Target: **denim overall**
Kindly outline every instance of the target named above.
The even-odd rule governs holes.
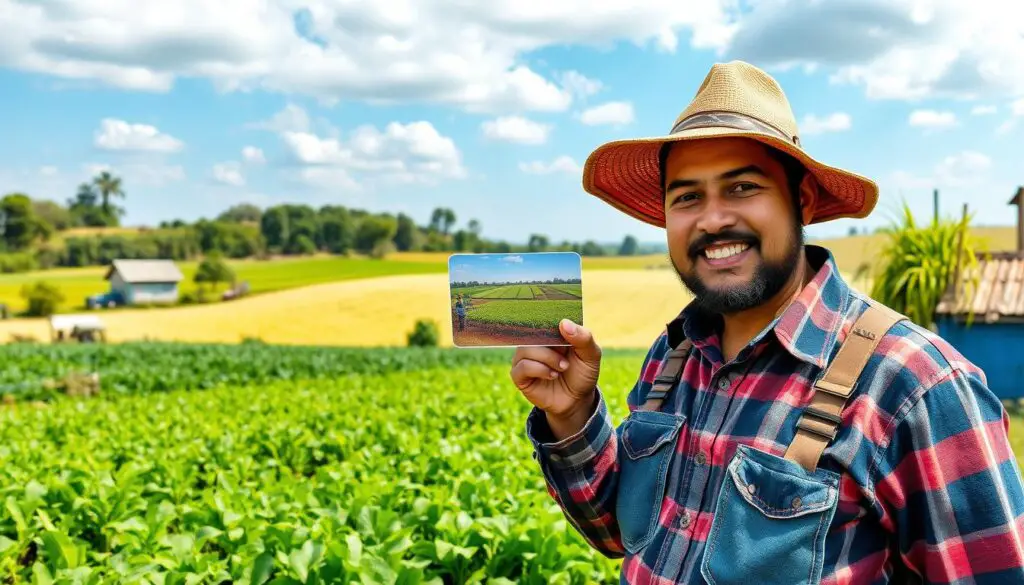
[[[790,585],[817,584],[821,578],[826,533],[838,506],[840,474],[817,466],[822,450],[836,437],[843,409],[861,372],[877,344],[890,327],[905,317],[871,300],[867,309],[859,318],[820,379],[815,382],[813,396],[798,421],[795,436],[783,458],[742,444],[726,468],[701,566],[702,576],[712,585],[748,583]],[[641,405],[629,414],[618,429],[622,449],[620,486],[616,503],[616,515],[625,549],[633,555],[648,545],[655,533],[665,492],[668,466],[686,416],[660,410],[661,404],[678,383],[692,344],[686,339],[667,355],[648,395],[640,397]]]

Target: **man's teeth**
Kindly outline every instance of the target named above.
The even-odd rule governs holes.
[[[746,250],[749,246],[746,244],[735,244],[726,246],[706,249],[705,253],[708,258],[715,259],[724,259],[738,254]]]

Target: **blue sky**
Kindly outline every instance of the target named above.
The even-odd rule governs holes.
[[[592,149],[607,140],[665,133],[714,63],[739,58],[767,69],[783,86],[799,121],[804,147],[820,160],[868,175],[880,184],[882,197],[872,217],[813,226],[809,235],[823,237],[887,223],[905,199],[919,215],[931,214],[932,188],[940,189],[942,213],[954,216],[967,201],[979,224],[1010,224],[1013,216],[1007,202],[1024,178],[1024,59],[1023,10],[976,2],[758,0],[687,3],[653,0],[640,9],[626,3],[497,1],[459,8],[452,2],[281,0],[256,11],[254,0],[230,0],[217,4],[185,0],[171,8],[163,3],[89,0],[61,1],[43,8],[14,0],[0,0],[0,12],[14,16],[0,24],[0,152],[0,190],[64,201],[99,169],[108,168],[123,177],[128,225],[211,216],[240,202],[330,204],[406,213],[425,225],[434,206],[452,207],[459,227],[478,219],[485,236],[525,243],[532,233],[559,240],[614,242],[631,233],[642,241],[662,242],[662,231],[632,220],[581,190],[580,167]]]
[[[458,282],[476,281],[481,283],[531,281],[545,281],[553,279],[581,279],[581,261],[579,255],[572,253],[531,253],[527,254],[453,254],[449,260],[449,272],[450,280]]]

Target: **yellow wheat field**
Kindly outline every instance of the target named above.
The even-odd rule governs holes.
[[[224,303],[167,308],[98,312],[106,326],[108,342],[145,339],[235,343],[246,337],[255,337],[271,343],[365,346],[406,345],[406,335],[420,318],[435,319],[440,326],[442,345],[451,346],[447,274],[391,276],[310,286],[260,295]],[[665,322],[676,314],[689,298],[671,270],[600,270],[584,276],[584,322],[593,329],[601,344],[608,347],[645,347],[658,334]],[[46,319],[14,319],[0,322],[0,340],[8,341],[13,334],[30,335],[40,340],[49,340],[49,325]]]
[[[270,343],[363,346],[406,345],[406,336],[419,318],[434,319],[440,326],[442,346],[452,346],[447,274],[389,276],[308,286],[279,292],[267,293],[229,302],[169,308],[97,311],[107,328],[107,341],[114,342],[142,339],[234,343],[250,336]],[[583,273],[584,324],[593,330],[602,347],[646,348],[660,332],[666,322],[674,317],[691,298],[672,270],[607,269]],[[0,322],[0,341],[8,341],[15,334],[32,336],[39,340],[49,340],[48,319],[14,319]]]

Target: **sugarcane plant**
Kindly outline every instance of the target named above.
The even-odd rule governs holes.
[[[977,286],[979,260],[982,244],[970,232],[970,215],[965,211],[959,220],[933,218],[929,224],[919,225],[909,207],[904,202],[902,221],[882,230],[888,239],[879,256],[871,294],[873,298],[902,313],[917,324],[932,330],[936,329],[935,316],[939,303],[952,286],[959,287],[958,295],[972,296]],[[966,302],[968,324],[973,317],[970,307],[972,303]]]

